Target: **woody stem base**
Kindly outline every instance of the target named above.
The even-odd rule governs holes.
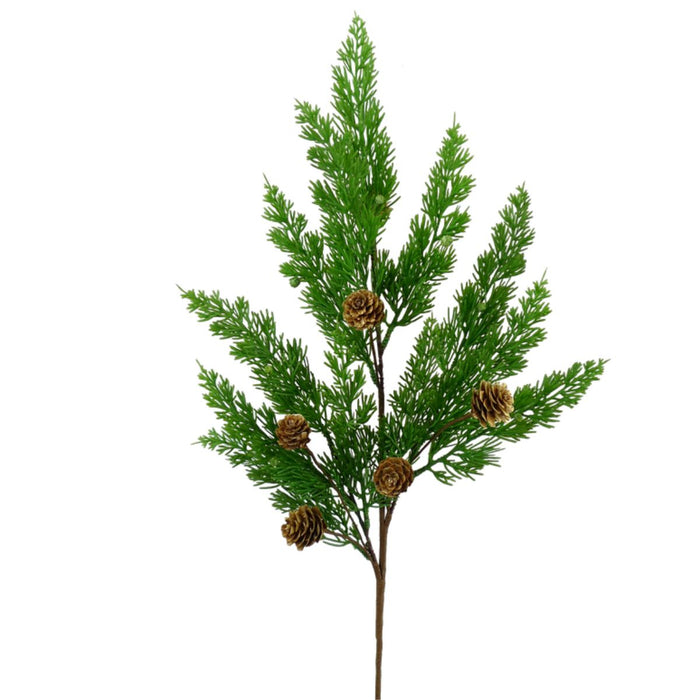
[[[382,577],[377,577],[376,586],[376,656],[375,679],[375,696],[376,700],[381,700],[382,663],[383,643],[383,615],[385,588],[385,579]]]
[[[375,679],[375,700],[381,700],[382,665],[383,649],[383,629],[386,571],[387,534],[391,513],[387,514],[386,508],[380,508],[379,549],[379,566],[375,569],[376,583],[376,605],[375,626],[376,648]]]

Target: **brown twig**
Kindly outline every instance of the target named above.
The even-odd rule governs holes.
[[[379,376],[377,372],[378,364],[376,350],[373,338],[373,330],[369,331],[370,346],[371,358],[373,363],[375,376],[376,378],[375,382],[379,387]]]
[[[325,534],[334,536],[345,540],[354,545],[362,551],[368,554],[366,547],[356,539],[349,536],[343,533],[330,530],[325,530]]]
[[[441,434],[446,430],[458,423],[473,417],[471,409],[467,414],[452,420],[447,423],[434,433],[420,448],[415,454],[411,453],[411,462],[415,462],[425,449]]]
[[[397,504],[399,496],[397,496],[389,507],[388,510],[386,519],[386,523],[387,529],[393,515],[393,513]]]
[[[345,494],[343,494],[335,481],[319,461],[311,450],[307,445],[306,449],[314,465],[328,481],[334,489],[338,495],[342,505],[346,512],[350,522],[357,532],[364,531],[367,537],[367,529],[362,524],[358,526],[352,516],[352,514],[345,500]],[[366,543],[362,547],[370,556],[372,559],[376,559],[372,547]],[[353,501],[352,505],[356,506]]]
[[[382,426],[385,416],[385,400],[384,371],[383,360],[384,348],[382,341],[381,331],[379,325],[375,329],[375,333],[377,348],[377,357],[376,361],[378,380],[378,417],[380,424],[380,429],[379,436],[382,437]],[[386,455],[380,454],[380,459]]]

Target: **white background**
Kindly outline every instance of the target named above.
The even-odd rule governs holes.
[[[357,553],[320,546],[298,553],[278,532],[283,518],[238,468],[190,443],[215,422],[197,387],[195,358],[250,390],[246,370],[227,356],[227,346],[187,313],[175,285],[249,296],[255,308],[271,308],[283,332],[304,337],[314,366],[320,368],[324,344],[276,269],[283,257],[267,242],[261,213],[263,172],[317,222],[306,191],[311,172],[294,121],[294,97],[328,106],[331,65],[355,10],[364,18],[377,49],[380,88],[402,188],[385,243],[398,252],[441,138],[455,112],[470,140],[477,186],[471,198],[472,229],[459,245],[459,267],[438,296],[439,315],[483,248],[508,193],[524,180],[532,195],[537,233],[523,285],[548,270],[553,296],[547,339],[513,387],[581,359],[611,357],[604,376],[558,426],[504,450],[501,468],[448,489],[426,476],[400,501],[390,535],[384,670],[386,699],[546,700],[697,699],[700,695],[697,411],[698,99],[699,42],[691,2],[431,2],[415,7],[374,2],[295,3],[139,2],[3,2],[0,11],[0,282],[2,293],[0,548],[0,696],[5,699],[369,699],[373,688],[373,574]],[[411,332],[403,332],[388,355],[393,383],[410,348]]]

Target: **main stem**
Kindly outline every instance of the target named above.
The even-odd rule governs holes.
[[[380,515],[379,532],[379,559],[378,564],[375,568],[376,586],[375,632],[376,642],[375,673],[375,700],[381,700],[382,665],[383,651],[383,629],[386,573],[387,540],[388,528],[395,503],[389,509],[382,506],[379,510]],[[380,461],[385,457],[383,436],[385,416],[385,396],[383,362],[383,346],[380,327],[378,325],[374,330],[374,338],[370,338],[370,343],[376,341],[375,369],[377,381],[378,399],[378,429],[379,457]]]
[[[381,700],[382,663],[383,647],[383,626],[385,591],[386,575],[387,534],[389,521],[386,510],[383,506],[380,510],[380,525],[379,566],[376,572],[376,606],[375,625],[376,647],[375,676],[375,700]]]
[[[383,649],[383,630],[386,572],[387,535],[396,500],[388,507],[382,506],[379,510],[380,517],[379,532],[379,560],[373,562],[376,580],[376,603],[375,626],[376,648],[375,671],[375,700],[381,700],[382,663]],[[384,348],[380,326],[381,322],[369,334],[370,346],[374,368],[374,375],[376,380],[378,417],[378,449],[380,461],[385,458],[385,443],[384,439],[385,425],[385,392],[383,356]],[[375,247],[371,257],[371,279],[372,289],[376,288],[376,278],[377,252]]]

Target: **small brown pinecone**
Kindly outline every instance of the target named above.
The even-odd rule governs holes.
[[[376,489],[379,493],[388,497],[393,498],[406,491],[413,481],[414,477],[412,466],[407,460],[397,457],[389,457],[380,462],[374,473],[373,478]]]
[[[343,318],[348,325],[358,330],[365,330],[373,328],[379,324],[383,319],[385,314],[383,301],[374,293],[363,289],[354,292],[347,297],[343,303]]]
[[[478,420],[482,427],[494,427],[497,422],[506,422],[510,420],[510,415],[514,409],[513,398],[511,393],[503,383],[492,383],[482,380],[478,389],[473,389],[471,411],[473,416]]]
[[[284,448],[289,450],[302,449],[306,447],[310,439],[310,426],[303,416],[298,414],[292,414],[286,416],[278,422],[278,426],[276,430],[276,435],[278,439],[278,444]]]
[[[304,505],[294,511],[290,512],[284,524],[281,528],[282,533],[286,540],[288,545],[296,545],[297,549],[301,551],[306,547],[313,545],[321,540],[326,529],[326,526],[319,508],[315,506],[311,507]]]

